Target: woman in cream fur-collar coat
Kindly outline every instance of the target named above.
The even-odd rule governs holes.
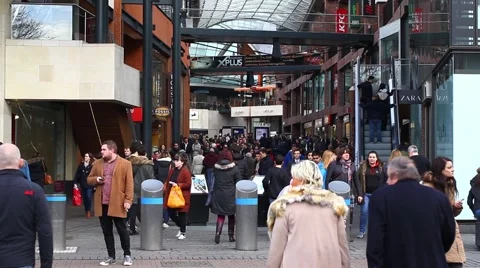
[[[322,189],[323,180],[317,165],[313,161],[305,160],[291,167],[292,178],[291,187],[280,197],[272,203],[269,209],[267,223],[271,241],[267,264],[267,268],[310,267],[350,268],[350,259],[345,226],[345,218],[348,212],[348,208],[342,198],[327,190]]]

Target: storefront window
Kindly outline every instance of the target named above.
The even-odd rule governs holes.
[[[321,73],[318,77],[317,83],[318,81],[317,88],[317,93],[318,97],[316,98],[318,102],[317,104],[318,110],[316,111],[320,111],[324,109],[325,109],[326,104],[325,89],[325,73]]]
[[[313,101],[313,110],[314,112],[318,112],[319,110],[319,94],[320,96],[319,87],[319,76],[317,75],[315,75],[313,79],[313,86],[314,86],[313,90],[314,94]]]
[[[449,61],[436,75],[436,88],[433,100],[434,110],[433,116],[434,124],[434,129],[433,133],[434,137],[434,152],[435,156],[444,156],[453,159],[453,72]]]
[[[329,92],[330,99],[328,99],[326,98],[325,104],[326,106],[333,105],[332,101],[333,97],[333,90],[332,71],[327,71],[326,74],[326,84],[325,82],[326,89],[325,87],[326,92]]]
[[[348,103],[350,102],[349,97],[349,89],[352,87],[353,83],[353,71],[351,67],[352,66],[347,66],[343,73],[344,75],[344,103]]]
[[[32,158],[36,152],[40,153],[40,156],[44,158],[48,174],[50,174],[54,180],[65,180],[65,110],[64,105],[56,103],[14,103],[12,106],[12,113],[14,114],[15,138],[15,144],[19,147],[22,157],[27,160]]]
[[[312,113],[313,91],[313,82],[312,80],[308,80],[304,85],[304,89],[306,92],[306,98],[304,103],[305,105],[305,114],[310,114]]]

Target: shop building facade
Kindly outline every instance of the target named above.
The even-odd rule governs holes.
[[[0,141],[15,143],[21,150],[23,158],[28,159],[38,152],[44,157],[48,172],[57,181],[71,181],[83,154],[90,152],[95,154],[99,152],[101,141],[111,139],[117,142],[120,154],[133,140],[142,138],[136,132],[131,112],[133,108],[142,106],[141,84],[142,68],[142,5],[123,5],[121,12],[115,12],[114,1],[110,1],[108,20],[109,36],[107,43],[95,43],[95,1],[70,1],[40,4],[35,1],[3,1],[0,5],[0,85]],[[170,19],[158,8],[154,8],[153,15],[154,23],[164,26],[155,28],[154,35],[153,107],[169,105],[169,89],[171,69],[170,49],[172,30]],[[153,140],[154,145],[158,146],[171,144],[171,116],[161,124],[154,121],[157,125]],[[182,133],[188,134],[188,109],[183,109]],[[184,71],[184,94],[181,98],[188,100],[189,90],[188,72]],[[184,69],[188,68],[188,48],[184,44],[185,51],[183,59]],[[25,21],[34,21],[27,30],[21,27]],[[120,13],[120,20],[114,19]],[[34,31],[33,35],[25,34]]]

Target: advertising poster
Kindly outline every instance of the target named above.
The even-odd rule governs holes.
[[[261,137],[262,139],[264,132],[268,138],[269,136],[269,128],[267,127],[255,127],[255,138],[256,140],[260,140]]]
[[[196,176],[192,177],[191,192],[193,194],[207,194],[208,192],[208,187],[206,181],[205,175],[194,175]]]

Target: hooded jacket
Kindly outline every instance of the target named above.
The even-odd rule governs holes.
[[[145,156],[133,156],[128,159],[131,162],[132,166],[134,181],[134,193],[133,204],[137,204],[138,200],[141,196],[141,186],[142,182],[146,180],[155,178],[154,173],[154,166],[153,161],[149,159]]]
[[[155,161],[154,164],[154,168],[155,178],[163,183],[164,183],[167,177],[168,177],[168,173],[170,169],[172,166],[172,159],[169,157],[164,157],[166,158],[161,158]]]
[[[213,170],[215,180],[213,190],[212,198],[212,202],[211,213],[218,215],[231,215],[235,214],[236,203],[235,202],[235,185],[238,181],[242,179],[239,171],[236,165],[228,160],[224,159],[219,161],[215,166],[214,171]]]

